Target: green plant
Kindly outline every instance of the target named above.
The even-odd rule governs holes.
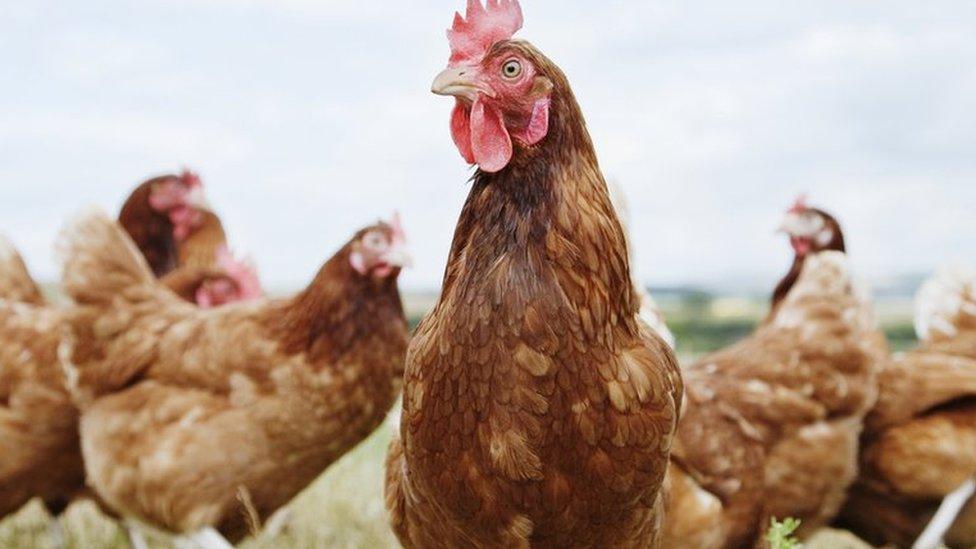
[[[787,518],[780,522],[776,518],[772,518],[770,527],[766,535],[766,539],[771,549],[799,549],[803,546],[793,534],[794,534],[801,524],[800,520],[793,518]]]

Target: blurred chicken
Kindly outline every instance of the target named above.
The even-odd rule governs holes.
[[[397,220],[364,228],[325,264],[305,291],[289,299],[261,300],[206,310],[184,303],[160,286],[133,244],[118,225],[97,212],[83,216],[64,230],[60,244],[64,265],[64,288],[77,305],[70,319],[72,331],[62,352],[73,396],[82,409],[81,438],[89,484],[107,504],[121,514],[204,539],[216,529],[235,540],[248,531],[248,506],[261,522],[296,495],[336,459],[368,435],[384,418],[399,389],[408,330],[396,286],[400,268],[408,262],[403,232]]]
[[[676,342],[673,334],[668,327],[663,313],[648,291],[638,282],[638,277],[634,276],[635,290],[638,294],[640,299],[640,316],[670,347],[674,348]],[[634,258],[632,241],[630,237],[630,212],[628,202],[623,189],[619,183],[612,181],[608,184],[611,199],[627,240],[628,253],[632,263]]]
[[[661,485],[681,400],[680,374],[670,347],[638,318],[640,302],[631,279],[625,237],[614,211],[580,110],[565,75],[533,45],[510,38],[521,27],[522,15],[517,0],[489,0],[486,7],[472,0],[465,19],[458,15],[449,36],[452,52],[449,67],[434,81],[433,92],[456,97],[451,133],[463,157],[480,167],[457,226],[440,299],[418,329],[409,350],[400,435],[388,454],[386,496],[395,532],[405,547],[653,547],[662,519]]]
[[[234,258],[228,248],[226,235],[219,217],[212,210],[205,197],[202,182],[194,172],[185,171],[180,175],[167,175],[148,180],[134,190],[124,204],[119,215],[119,222],[135,242],[155,274],[169,288],[189,302],[208,307],[260,297],[262,293],[255,270],[249,263]]]
[[[876,400],[876,371],[886,352],[869,307],[851,280],[840,226],[830,215],[799,202],[787,213],[782,229],[789,235],[796,256],[792,269],[775,291],[770,315],[751,337],[705,358],[685,370],[686,405],[679,426],[666,485],[669,497],[664,548],[744,547],[756,544],[770,517],[794,517],[803,520],[802,536],[829,522],[839,510],[847,489],[856,476],[858,442],[864,416]]]
[[[0,236],[0,457],[0,518],[16,510],[34,497],[41,497],[52,512],[57,513],[67,505],[72,498],[84,489],[84,476],[77,436],[77,413],[66,392],[62,373],[57,360],[57,351],[64,317],[59,309],[46,305],[37,286],[29,274],[21,257],[8,241]]]
[[[933,516],[944,498],[957,510],[973,492],[973,479],[976,475],[976,273],[960,269],[948,269],[940,272],[923,286],[917,298],[916,329],[921,343],[916,350],[895,356],[885,364],[879,379],[880,391],[878,404],[869,416],[863,441],[862,462],[863,471],[843,514],[843,521],[863,537],[876,543],[891,543],[906,547],[912,545],[931,521],[933,536],[916,546],[933,547],[953,522],[956,513],[950,513],[933,522]],[[976,547],[976,516],[971,508],[956,523],[945,540],[953,546]],[[959,489],[962,496],[951,497]]]
[[[80,497],[90,498],[92,494],[87,490],[78,434],[78,412],[68,393],[65,377],[57,355],[62,333],[67,326],[66,313],[59,307],[46,302],[18,252],[6,239],[0,236],[0,457],[0,518],[19,509],[29,500],[39,496],[55,517],[72,501]],[[222,251],[215,266],[211,268],[178,269],[169,276],[182,276],[173,280],[194,292],[184,298],[211,307],[259,295],[260,288],[251,268]],[[131,539],[141,539],[141,534],[130,524],[126,526]]]
[[[197,259],[208,254],[212,257],[218,246],[227,244],[219,219],[210,210],[200,178],[192,172],[185,171],[180,175],[167,175],[151,179],[141,184],[130,195],[119,213],[119,222],[136,244],[157,277],[162,277],[191,258]],[[199,231],[205,234],[191,242],[199,247],[201,251],[187,251],[179,245],[195,235]]]

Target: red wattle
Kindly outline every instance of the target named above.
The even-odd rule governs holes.
[[[795,237],[791,237],[791,244],[796,254],[797,255],[802,257],[807,255],[811,251],[812,247],[812,242],[807,238]]]
[[[487,105],[480,98],[472,105],[470,118],[471,134],[471,148],[475,161],[483,171],[491,173],[497,172],[506,167],[513,155],[513,146],[512,141],[501,114],[497,108]]]
[[[458,99],[451,117],[451,129],[452,137],[459,151],[464,159],[470,164],[475,164],[475,158],[472,151],[470,117],[470,109],[462,100]]]

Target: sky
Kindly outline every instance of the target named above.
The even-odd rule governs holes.
[[[269,287],[302,285],[360,227],[400,210],[409,236],[416,267],[401,278],[405,289],[437,288],[471,172],[451,142],[448,126],[453,101],[430,94],[430,84],[450,55],[444,33],[463,1],[229,0],[0,0],[0,228],[21,250],[39,280],[57,279],[52,247],[59,228],[72,214],[93,203],[115,213],[132,187],[150,176],[190,167],[199,172],[237,250],[252,257]],[[820,0],[816,2],[773,0],[522,0],[526,24],[519,36],[534,43],[566,72],[583,109],[606,177],[620,183],[629,196],[637,276],[652,285],[749,283],[769,288],[788,266],[791,255],[783,237],[773,234],[783,212],[800,191],[842,220],[854,269],[867,279],[928,272],[948,262],[976,263],[976,4],[968,0]]]

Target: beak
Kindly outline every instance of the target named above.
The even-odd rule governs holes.
[[[411,268],[413,265],[412,257],[407,250],[406,246],[401,244],[402,245],[395,245],[388,250],[382,257],[383,262],[391,266],[402,268]]]
[[[202,187],[196,186],[191,189],[185,198],[185,202],[187,205],[199,210],[203,210],[210,211],[210,206],[206,199],[206,197]]]
[[[782,234],[793,235],[797,229],[798,217],[794,214],[787,214],[783,219],[776,231],[776,234]]]
[[[445,96],[452,96],[465,98],[472,102],[476,100],[478,93],[492,94],[483,89],[478,83],[476,79],[478,72],[478,68],[467,66],[461,66],[446,69],[437,76],[432,84],[431,91],[435,94]]]

